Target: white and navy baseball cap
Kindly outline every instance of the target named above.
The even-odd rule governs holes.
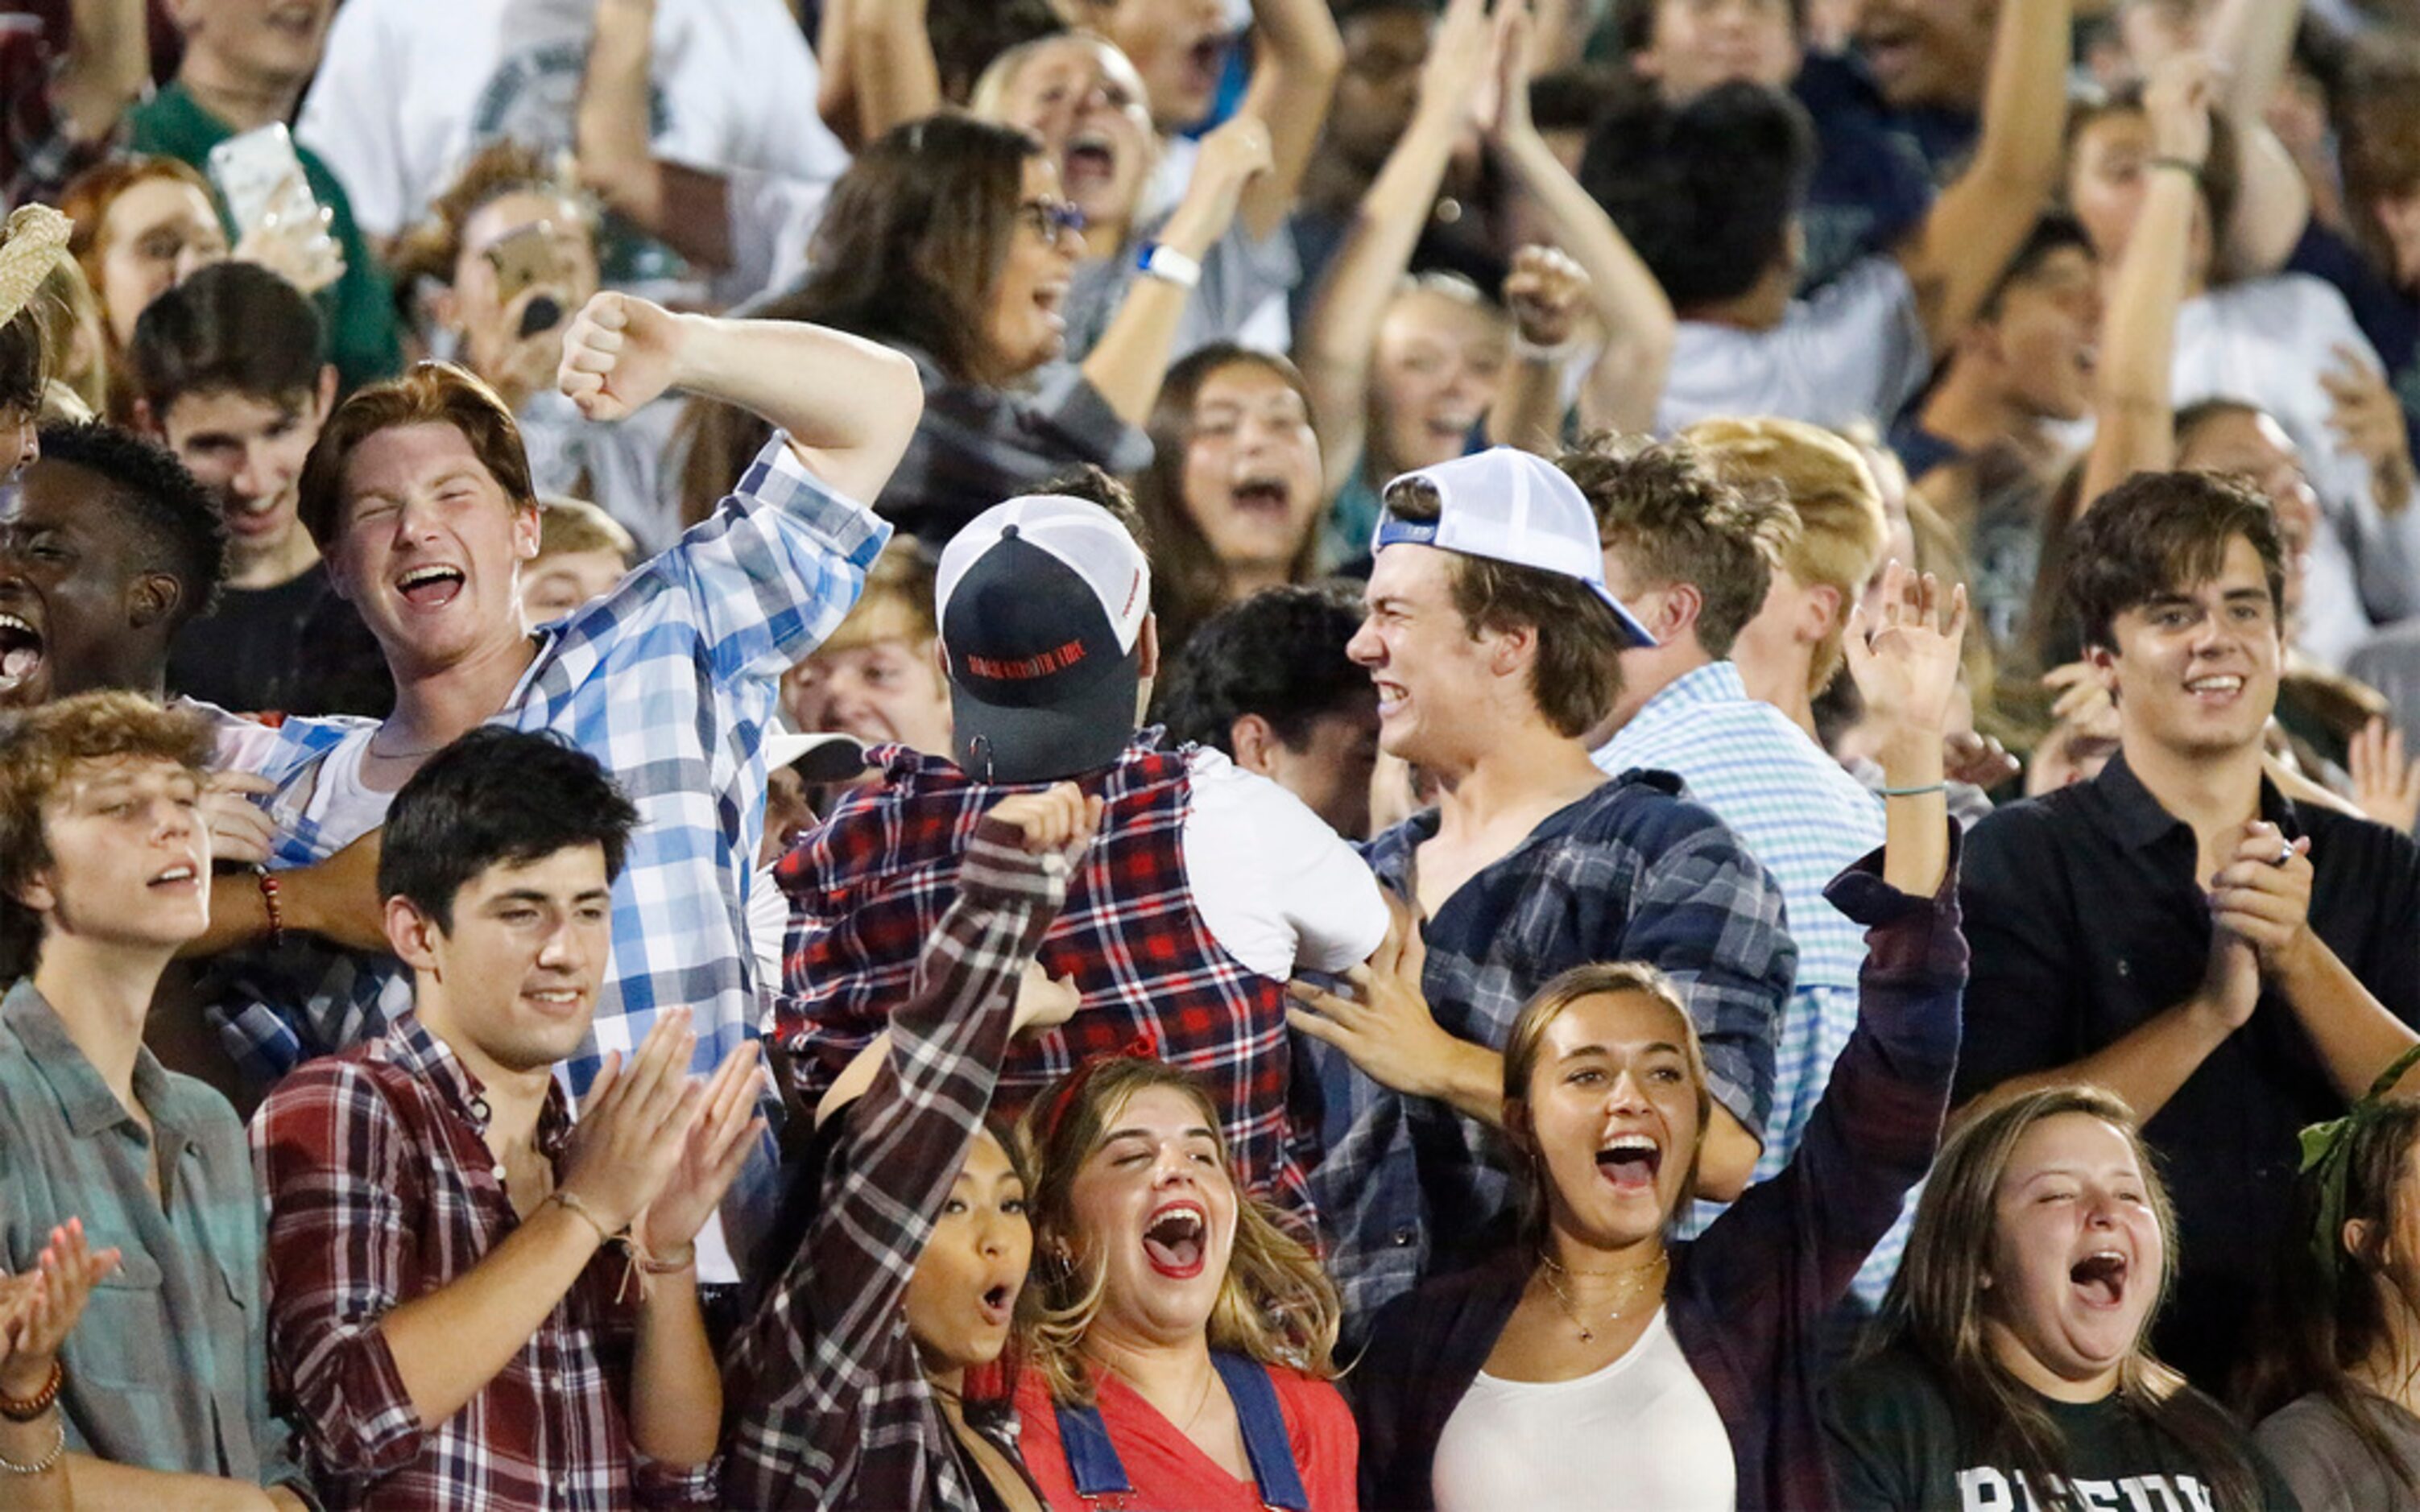
[[[1015,498],[984,512],[953,537],[941,555],[937,577],[936,604],[953,696],[954,754],[960,767],[977,780],[1016,784],[1051,780],[1107,766],[1115,761],[1135,733],[1140,674],[1140,637],[1151,605],[1147,559],[1125,526],[1103,507],[1076,498],[1045,495]]]
[[[1609,609],[1624,638],[1635,647],[1652,648],[1656,640],[1606,585],[1599,535],[1591,508],[1575,482],[1544,458],[1512,447],[1499,446],[1400,475],[1388,483],[1381,497],[1407,480],[1421,480],[1436,492],[1440,504],[1438,519],[1417,523],[1383,510],[1373,539],[1373,554],[1393,544],[1411,543],[1529,567],[1584,581]]]

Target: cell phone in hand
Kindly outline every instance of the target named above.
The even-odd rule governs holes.
[[[208,157],[209,172],[235,224],[239,240],[256,230],[273,214],[284,224],[317,224],[318,208],[286,125],[274,123],[227,138],[211,148]]]

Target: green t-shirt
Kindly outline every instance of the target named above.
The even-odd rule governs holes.
[[[1842,1371],[1827,1398],[1825,1419],[1832,1469],[1841,1512],[2029,1512],[2056,1504],[2016,1466],[1984,1453],[1978,1426],[1962,1424],[1932,1370],[1909,1351],[1895,1350]],[[2098,1403],[2080,1405],[2041,1400],[2067,1439],[2067,1504],[2080,1512],[2217,1512],[2217,1494],[2204,1469],[2175,1441],[2114,1396]],[[2292,1493],[2246,1437],[2242,1445],[2260,1480],[2261,1504],[2271,1512],[2299,1512]]]
[[[314,198],[332,212],[331,231],[346,261],[345,272],[316,298],[328,335],[328,352],[345,392],[400,371],[402,355],[391,281],[364,239],[343,187],[317,154],[298,143],[296,150]],[[132,151],[178,159],[207,174],[209,149],[236,133],[228,125],[204,109],[179,83],[172,83],[127,114],[128,145]]]

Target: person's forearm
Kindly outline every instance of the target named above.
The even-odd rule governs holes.
[[[267,1492],[257,1486],[212,1476],[154,1471],[120,1464],[80,1454],[70,1454],[65,1461],[75,1504],[86,1507],[135,1507],[174,1508],[180,1512],[255,1512],[273,1505]]]
[[[2071,43],[2071,0],[2003,0],[1996,23],[1977,148],[1969,172],[2001,186],[2046,195],[2056,189],[2064,155],[2067,110],[2044,107],[2049,101],[2065,101],[2066,72]]]
[[[788,434],[790,447],[830,486],[860,501],[876,498],[913,435],[924,400],[914,363],[888,347],[826,328],[799,322],[722,319],[687,315],[673,386],[750,410]]]
[[[1486,431],[1490,443],[1507,445],[1551,456],[1559,449],[1563,419],[1562,393],[1566,367],[1565,357],[1516,353],[1507,367],[1486,418]]]
[[[1318,145],[1343,61],[1342,41],[1326,0],[1252,0],[1255,52],[1252,81],[1242,108],[1266,124],[1270,134],[1271,169],[1245,187],[1237,212],[1255,241],[1278,231],[1293,209],[1300,181]]]
[[[602,0],[596,6],[594,29],[575,116],[576,158],[582,184],[608,206],[652,234],[660,234],[665,208],[661,176],[654,160],[649,131],[655,0]]]
[[[1333,256],[1297,343],[1296,358],[1314,399],[1314,413],[1331,497],[1348,480],[1362,448],[1368,368],[1378,325],[1407,267],[1450,157],[1458,122],[1435,109],[1419,111],[1357,206],[1353,224]]]
[[[2217,0],[2203,24],[2204,51],[2215,68],[2224,113],[2237,122],[2262,120],[2285,76],[2304,7],[2303,0]]]
[[[2374,1080],[2399,1056],[2420,1041],[2412,1029],[2392,1014],[2315,933],[2310,933],[2300,947],[2285,954],[2274,964],[2275,984],[2310,1040],[2336,1089],[2350,1102],[2366,1094]],[[2404,1075],[2397,1090],[2413,1088],[2420,1065]]]
[[[178,959],[205,959],[263,939],[270,933],[266,906],[255,873],[247,871],[214,874],[210,883],[210,902],[208,926],[201,934],[185,943],[178,951]],[[279,873],[282,882],[290,872]]]
[[[2148,1122],[2233,1031],[2217,1009],[2197,995],[2155,1015],[2112,1044],[2067,1065],[2008,1079],[1967,1103],[1968,1111],[2021,1092],[2081,1083],[2099,1087],[2124,1099],[2139,1121]]]
[[[925,0],[854,0],[851,56],[853,100],[859,131],[868,144],[901,123],[928,116],[942,108],[943,100],[938,64],[930,36]]]
[[[67,58],[50,84],[53,105],[68,133],[76,141],[88,144],[101,141],[116,129],[125,111],[138,100],[149,76],[149,52],[146,5],[143,0],[72,0],[70,12],[70,37]]]
[[[639,1452],[660,1465],[688,1468],[707,1463],[718,1450],[721,1423],[721,1382],[699,1306],[695,1268],[675,1273],[652,1276],[637,1324],[629,1400],[632,1443]]]
[[[1557,245],[1589,274],[1590,304],[1602,328],[1606,345],[1582,395],[1582,419],[1587,427],[1642,433],[1652,428],[1676,339],[1676,316],[1660,285],[1603,210],[1562,166],[1542,136],[1529,130],[1508,138],[1501,146],[1501,161],[1517,184],[1543,211]]]
[[[1094,349],[1081,364],[1083,373],[1115,414],[1128,424],[1140,426],[1148,421],[1171,361],[1174,340],[1192,290],[1171,281],[1145,275],[1132,280],[1115,313]]]
[[[2302,9],[2302,0],[2221,0],[2205,25],[2205,50],[2219,73],[2220,110],[2234,127],[2237,140],[2239,190],[2228,225],[2212,229],[2222,239],[2221,259],[2230,270],[2248,277],[2275,273],[2291,255],[2311,217],[2312,195],[2301,166],[2267,124],[2267,112],[2286,74]]]
[[[1699,1153],[1699,1166],[1695,1196],[1708,1200],[1722,1202],[1736,1200],[1748,1185],[1762,1150],[1761,1143],[1729,1109],[1715,1103]]]
[[[2171,393],[2174,333],[2187,278],[2190,241],[2199,196],[2196,179],[2179,166],[2147,168],[2149,180],[2137,222],[2117,272],[2106,309],[2096,379],[2096,432],[2086,463],[2077,513],[2086,512],[2106,490],[2136,472],[2164,471],[2172,466],[2175,447]]]
[[[1430,1067],[1430,1080],[1414,1094],[1450,1105],[1459,1114],[1497,1129],[1504,1124],[1502,1056],[1488,1047],[1450,1036],[1450,1049]]]
[[[559,1203],[542,1206],[465,1274],[435,1291],[398,1305],[378,1323],[398,1376],[425,1428],[434,1428],[455,1415],[517,1356],[570,1289],[600,1246],[600,1234],[586,1219]]]
[[[75,1504],[68,1463],[64,1458],[49,1470],[34,1475],[8,1473],[0,1482],[0,1506],[14,1512],[59,1512]],[[50,1456],[58,1441],[62,1421],[56,1407],[29,1423],[20,1423],[0,1417],[0,1458],[18,1465],[32,1465]]]
[[[1885,830],[1883,879],[1890,887],[1912,897],[1929,899],[1939,892],[1949,860],[1948,825],[1942,733],[1937,729],[1895,732],[1885,741],[1880,754],[1884,771]]]
[[[817,114],[849,152],[861,151],[865,143],[860,129],[855,84],[855,0],[825,0],[813,50],[818,69]]]

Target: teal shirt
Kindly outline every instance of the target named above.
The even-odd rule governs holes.
[[[132,1085],[155,1131],[150,1134],[117,1100],[30,980],[20,980],[0,1002],[0,1261],[11,1273],[33,1270],[53,1228],[79,1216],[94,1248],[118,1247],[118,1269],[100,1283],[62,1350],[65,1382],[60,1402],[70,1448],[123,1465],[275,1485],[298,1481],[288,1431],[269,1411],[263,1290],[263,1224],[245,1131],[227,1101],[197,1080],[168,1072],[147,1050],[139,1052]],[[146,1181],[157,1138],[165,1201],[153,1196]]]
[[[342,389],[348,392],[367,382],[398,373],[403,363],[392,281],[365,240],[342,185],[316,152],[297,143],[296,150],[314,198],[332,212],[331,229],[347,265],[337,281],[316,296],[329,339],[329,358],[338,370]],[[210,114],[178,83],[170,83],[147,101],[127,112],[128,147],[136,152],[174,157],[207,174],[209,149],[237,132],[226,123]]]

